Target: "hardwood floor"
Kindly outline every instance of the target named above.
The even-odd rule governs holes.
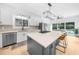
[[[27,46],[25,41],[25,43],[23,42],[21,43],[10,46],[2,48],[0,48],[0,55],[29,55],[28,51],[27,50]],[[66,39],[68,43],[67,50],[66,48],[66,53],[63,53],[57,50],[56,51],[56,55],[79,55],[79,37],[67,36]],[[61,48],[60,47],[60,49],[61,49]]]
[[[0,55],[29,55],[28,51],[27,53],[27,47],[26,42],[27,41],[23,42],[10,46],[2,48],[0,48]]]
[[[58,52],[55,54],[60,55],[79,55],[79,37],[69,36],[68,35],[65,39],[67,40],[68,44],[67,43],[66,53],[63,53],[57,50],[56,52]],[[61,48],[60,47],[60,49],[61,49]]]

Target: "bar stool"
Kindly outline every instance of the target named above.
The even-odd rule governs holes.
[[[57,48],[56,49],[64,53],[66,52],[67,44],[67,42],[65,38],[67,36],[65,32],[64,34],[59,37],[58,40],[59,41],[57,45],[58,46],[63,48],[64,50],[63,52],[61,49]]]

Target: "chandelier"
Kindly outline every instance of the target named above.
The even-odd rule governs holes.
[[[49,10],[44,11],[43,14],[44,17],[47,18],[51,20],[58,19],[62,19],[63,17],[55,15],[51,10],[52,5],[53,4],[49,3],[48,2]]]

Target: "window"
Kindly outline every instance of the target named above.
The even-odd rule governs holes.
[[[66,29],[74,29],[75,27],[75,26],[74,22],[67,22],[66,25]]]
[[[22,26],[22,20],[20,19],[15,19],[15,25],[18,26]]]
[[[23,26],[26,26],[24,27],[28,26],[28,20],[23,20]]]
[[[75,31],[75,34],[78,34],[78,29],[73,30]]]
[[[52,29],[57,29],[57,24],[53,24]]]
[[[18,26],[26,26],[24,27],[28,26],[28,20],[16,19],[15,20],[15,25]]]
[[[60,23],[59,25],[58,23],[58,28],[60,29],[64,29],[64,23]]]

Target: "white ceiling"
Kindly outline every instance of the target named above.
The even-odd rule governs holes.
[[[27,15],[31,15],[42,16],[42,12],[48,10],[49,8],[47,4],[48,3],[7,3],[5,4],[10,5],[22,11],[21,12],[21,13],[26,16]],[[51,7],[52,12],[56,14],[56,15],[60,15],[66,17],[67,16],[78,15],[79,13],[79,3],[52,3],[52,9]]]

